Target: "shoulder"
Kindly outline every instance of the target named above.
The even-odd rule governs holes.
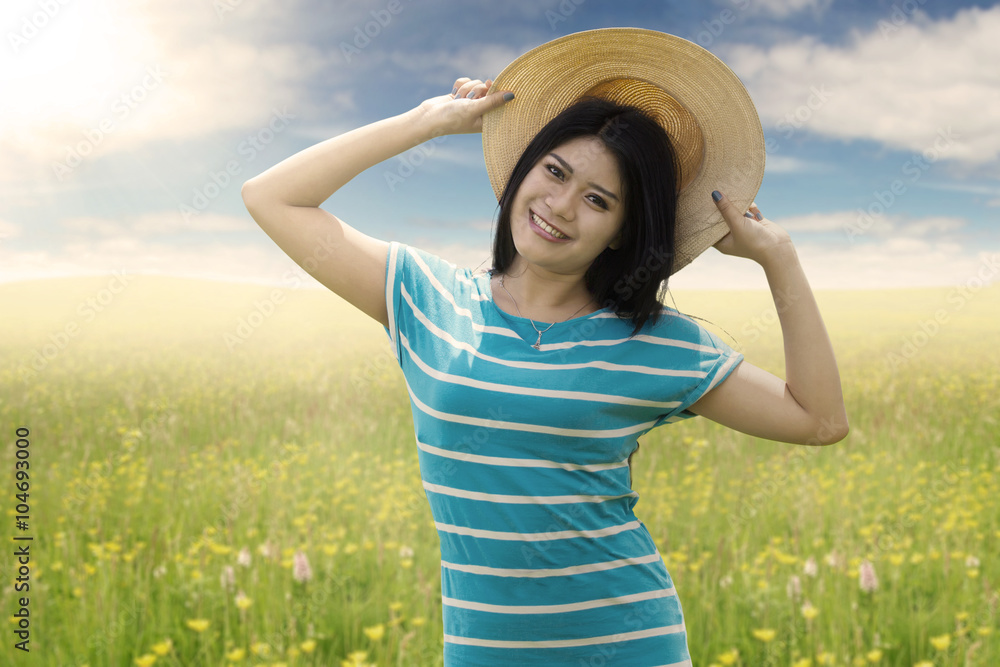
[[[663,306],[655,323],[648,321],[639,333],[655,337],[676,341],[683,341],[695,345],[726,351],[730,349],[718,336],[707,329],[703,324],[693,317],[680,312],[668,306]]]

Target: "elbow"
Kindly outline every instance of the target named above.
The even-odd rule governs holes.
[[[826,446],[834,444],[843,440],[849,435],[850,428],[846,412],[836,417],[820,419],[815,432],[815,436],[806,443],[811,445]]]

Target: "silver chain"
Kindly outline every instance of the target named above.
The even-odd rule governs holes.
[[[545,330],[538,330],[533,321],[529,318],[528,318],[533,328],[538,334],[538,338],[536,342],[533,346],[536,350],[540,349],[541,340],[542,334],[550,329],[556,322],[551,323]],[[515,306],[519,317],[523,317],[520,312],[516,301],[504,285],[504,274],[501,274],[499,282],[501,287],[507,294]],[[572,318],[591,302],[592,298],[586,302],[575,312],[564,320],[562,321],[566,321]]]

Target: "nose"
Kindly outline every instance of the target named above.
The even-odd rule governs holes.
[[[553,213],[564,219],[572,219],[574,210],[573,203],[574,195],[571,188],[562,183],[550,190],[545,202]]]

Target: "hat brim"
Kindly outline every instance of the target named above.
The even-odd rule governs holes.
[[[490,95],[512,90],[516,99],[483,116],[482,136],[484,157],[492,188],[499,199],[515,165],[530,141],[544,125],[583,95],[609,81],[626,78],[646,82],[665,92],[693,116],[703,139],[701,160],[696,173],[686,175],[678,199],[673,273],[681,269],[730,231],[710,194],[720,189],[740,212],[747,210],[758,192],[764,173],[765,153],[763,132],[754,104],[739,78],[718,58],[693,42],[665,33],[637,28],[606,28],[575,33],[550,41],[518,57],[495,78]]]

